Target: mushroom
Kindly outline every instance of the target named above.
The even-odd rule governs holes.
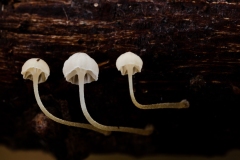
[[[142,59],[137,55],[131,52],[127,52],[119,56],[116,62],[117,69],[121,72],[122,75],[124,75],[128,74],[129,87],[131,99],[135,106],[141,109],[149,109],[168,108],[176,108],[180,109],[181,108],[188,108],[189,106],[189,102],[186,100],[182,100],[181,102],[175,103],[161,103],[146,105],[139,104],[135,98],[133,90],[132,79],[132,75],[133,75],[138,72],[141,72],[141,70],[143,63]]]
[[[63,68],[63,73],[67,81],[73,84],[79,85],[79,90],[80,102],[83,113],[88,121],[94,126],[102,130],[111,131],[127,132],[132,133],[143,135],[150,135],[153,131],[153,127],[152,125],[148,125],[145,129],[141,129],[126,127],[107,126],[99,123],[92,118],[88,112],[87,108],[86,107],[84,96],[84,85],[85,83],[89,83],[98,79],[98,75],[99,71],[98,65],[95,61],[94,59],[93,59],[85,53],[78,52],[80,53],[76,53],[69,57],[69,59],[65,61]]]
[[[78,127],[88,129],[99,132],[105,135],[108,135],[112,132],[101,130],[95,127],[90,124],[79,123],[75,122],[66,121],[56,117],[47,111],[47,110],[42,103],[39,95],[38,88],[38,83],[41,83],[46,81],[50,73],[50,71],[49,67],[45,61],[39,58],[32,58],[28,60],[27,60],[22,67],[22,69],[21,74],[22,74],[24,79],[29,79],[33,81],[33,85],[35,97],[37,102],[39,106],[42,111],[46,116],[54,121],[64,125]]]

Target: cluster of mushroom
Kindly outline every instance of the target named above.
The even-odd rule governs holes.
[[[69,59],[65,61],[63,68],[63,73],[67,81],[73,84],[79,85],[79,90],[80,102],[83,113],[86,118],[90,124],[80,123],[76,122],[72,122],[61,119],[49,113],[42,103],[39,95],[38,88],[38,84],[46,81],[50,73],[50,70],[47,64],[44,60],[37,58],[33,58],[26,61],[22,67],[22,74],[24,79],[29,79],[33,81],[33,85],[35,97],[38,104],[43,113],[52,120],[64,125],[78,127],[93,130],[101,133],[105,135],[109,135],[113,131],[126,132],[138,134],[143,135],[150,135],[153,131],[154,127],[152,125],[148,125],[145,129],[132,128],[128,127],[109,126],[101,124],[94,120],[89,113],[86,106],[84,96],[84,84],[89,83],[98,79],[98,75],[99,71],[98,64],[89,56],[85,53],[78,52],[69,57]],[[143,109],[171,108],[188,108],[189,104],[187,100],[183,100],[178,103],[161,103],[157,104],[145,105],[139,104],[136,100],[134,96],[132,84],[132,75],[136,73],[141,71],[143,63],[140,57],[130,51],[121,55],[117,60],[116,64],[117,68],[121,71],[122,75],[128,74],[129,86],[130,94],[132,101],[138,108]]]

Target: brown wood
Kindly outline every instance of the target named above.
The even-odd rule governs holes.
[[[107,153],[116,152],[140,156],[160,153],[179,154],[200,154],[205,155],[222,154],[231,149],[240,148],[240,129],[239,125],[240,85],[240,3],[233,0],[203,0],[195,1],[185,0],[179,1],[151,0],[53,0],[1,1],[0,22],[0,115],[0,143],[15,149],[26,148],[30,149],[37,148],[53,153],[59,159],[79,159],[87,157],[91,153]],[[97,61],[100,69],[99,80],[85,85],[85,94],[86,104],[91,115],[102,124],[143,128],[146,124],[152,124],[156,127],[154,133],[148,137],[125,133],[114,132],[108,137],[88,130],[64,126],[51,121],[43,115],[36,103],[33,92],[31,81],[23,79],[20,73],[23,63],[30,58],[42,58],[49,64],[51,72],[48,80],[44,83],[39,85],[40,94],[44,104],[51,113],[61,118],[73,121],[87,123],[80,108],[78,86],[66,82],[62,72],[63,63],[71,55],[76,52],[85,52]],[[181,110],[168,109],[150,110],[141,110],[136,108],[131,101],[129,96],[127,76],[122,76],[116,68],[115,63],[118,55],[131,50],[142,58],[144,63],[142,71],[134,76],[134,83],[136,99],[141,103],[146,104],[165,102],[174,102],[188,99],[190,103],[190,108]]]

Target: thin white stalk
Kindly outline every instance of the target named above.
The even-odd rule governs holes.
[[[33,74],[33,85],[35,97],[38,104],[40,108],[45,115],[52,120],[61,124],[65,124],[64,125],[76,127],[83,128],[95,131],[101,133],[105,135],[108,135],[112,132],[102,130],[95,127],[90,124],[86,124],[82,123],[74,122],[67,121],[56,117],[47,111],[47,110],[42,103],[39,95],[38,88],[38,82],[39,74],[35,74],[34,76]]]
[[[152,125],[147,126],[145,129],[141,129],[126,127],[118,126],[120,127],[113,126],[109,126],[103,125],[97,122],[92,118],[88,112],[87,108],[86,107],[84,95],[84,79],[86,72],[87,71],[79,71],[78,69],[79,90],[80,102],[83,113],[88,121],[94,126],[102,130],[111,131],[125,132],[137,134],[142,135],[149,135],[153,132],[153,128],[154,129]]]
[[[131,65],[127,66],[128,78],[129,83],[129,87],[130,95],[131,99],[135,106],[141,109],[152,109],[169,108],[181,109],[184,108],[189,108],[189,102],[186,100],[182,100],[181,102],[173,103],[159,103],[155,104],[143,105],[137,102],[137,100],[135,98],[133,90],[132,76],[133,74],[133,67],[134,66]]]

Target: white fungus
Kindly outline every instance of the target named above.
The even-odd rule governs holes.
[[[21,74],[22,74],[24,79],[29,79],[33,81],[33,85],[35,97],[37,102],[39,106],[42,111],[46,116],[54,121],[64,125],[78,127],[88,129],[99,132],[105,135],[108,135],[112,132],[101,130],[95,127],[90,124],[79,123],[75,122],[66,121],[56,117],[47,111],[47,110],[42,103],[39,95],[38,88],[38,83],[41,83],[46,81],[50,73],[50,71],[49,67],[45,61],[41,59],[37,58],[34,58],[27,60],[22,67],[22,69]]]
[[[116,66],[119,71],[120,71],[122,75],[128,75],[129,87],[130,94],[132,101],[136,107],[140,108],[141,109],[149,109],[168,108],[188,108],[189,106],[189,102],[186,100],[182,100],[181,102],[175,103],[160,103],[147,105],[143,105],[137,102],[134,95],[132,81],[132,75],[133,75],[138,72],[142,72],[141,71],[143,64],[143,62],[141,58],[137,55],[131,52],[127,52],[119,56],[116,62]]]
[[[98,7],[98,3],[94,3],[94,7]]]
[[[85,53],[78,52],[80,53],[76,53],[69,57],[69,59],[65,61],[63,68],[63,73],[66,78],[67,81],[79,85],[79,90],[80,102],[83,113],[88,121],[94,126],[102,130],[111,131],[127,132],[132,133],[143,135],[150,135],[153,131],[153,127],[152,125],[148,125],[145,129],[141,129],[126,127],[109,126],[103,125],[99,123],[92,118],[88,112],[85,102],[84,95],[84,85],[85,83],[89,83],[93,81],[96,81],[98,78],[99,69],[97,64],[94,59],[93,59]]]

